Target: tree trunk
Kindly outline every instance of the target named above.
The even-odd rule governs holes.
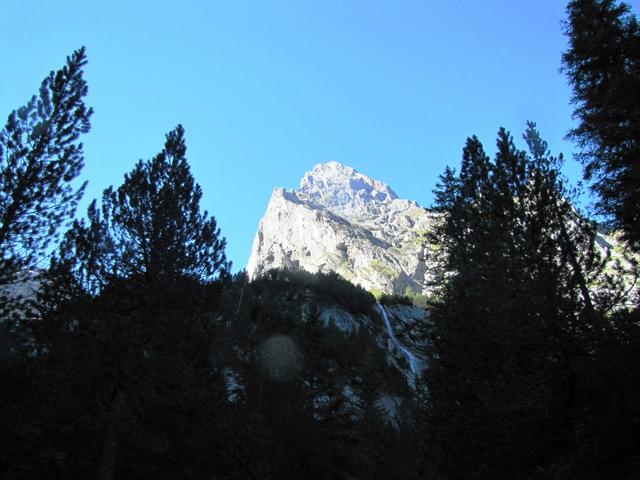
[[[105,436],[102,450],[102,454],[96,476],[97,480],[113,480],[116,462],[118,437],[118,421],[121,407],[124,402],[124,395],[120,387],[116,387],[112,396],[110,417]]]

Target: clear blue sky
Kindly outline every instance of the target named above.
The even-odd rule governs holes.
[[[465,138],[476,133],[491,152],[499,126],[505,126],[519,141],[527,119],[535,120],[553,152],[568,155],[567,175],[578,181],[580,169],[570,157],[573,147],[562,139],[572,125],[569,88],[558,70],[566,41],[560,30],[566,2],[559,0],[526,1],[522,0],[362,1],[335,0],[247,1],[186,1],[3,0],[0,9],[0,115],[4,116],[27,101],[49,70],[60,68],[71,51],[85,44],[90,63],[85,70],[90,89],[88,103],[95,109],[91,131],[85,138],[86,166],[81,177],[91,182],[82,209],[108,185],[119,185],[136,160],[150,158],[162,148],[165,133],[181,122],[185,127],[191,169],[204,190],[203,207],[216,216],[228,243],[227,253],[237,271],[245,266],[256,229],[274,187],[296,188],[303,173],[322,161],[336,160],[390,184],[399,195],[429,206],[437,177],[447,164],[458,167]]]

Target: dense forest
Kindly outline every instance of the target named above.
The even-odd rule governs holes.
[[[640,236],[640,26],[627,4],[613,0],[571,0],[564,28],[569,41],[561,66],[573,90],[575,128],[567,134],[576,144],[597,212],[595,219],[579,210],[574,189],[562,175],[563,155],[553,155],[534,122],[528,122],[521,141],[502,128],[497,133],[497,153],[490,159],[477,136],[466,139],[459,169],[448,168],[440,177],[432,209],[439,218],[430,236],[433,283],[430,297],[378,298],[334,274],[273,271],[251,282],[243,272],[233,275],[225,254],[226,242],[213,216],[200,208],[202,193],[190,170],[182,125],[169,132],[157,156],[136,162],[120,186],[107,188],[82,217],[75,215],[86,186],[78,181],[84,164],[82,137],[90,132],[92,109],[84,103],[89,89],[82,72],[87,60],[84,47],[72,53],[63,67],[44,78],[37,95],[9,115],[0,137],[0,479],[73,478],[298,479],[640,479],[640,302],[636,286]],[[380,339],[385,330],[378,301],[387,305],[415,303],[429,312],[418,333],[426,368],[411,380],[390,362]],[[349,330],[322,319],[321,306],[333,305],[361,322]],[[605,229],[621,241],[615,249],[596,245],[597,229]],[[381,391],[399,402],[391,413],[380,401]]]

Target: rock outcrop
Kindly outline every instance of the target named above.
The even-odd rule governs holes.
[[[348,280],[369,290],[387,293],[424,293],[428,271],[425,254],[428,247],[425,236],[433,219],[430,213],[413,201],[400,199],[387,184],[370,178],[349,167],[333,161],[317,165],[303,176],[299,190],[275,189],[256,235],[247,269],[250,278],[254,278],[271,269],[282,268],[312,272],[324,272],[335,271]]]

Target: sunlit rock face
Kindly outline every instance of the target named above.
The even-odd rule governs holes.
[[[247,269],[250,278],[255,278],[268,270],[276,268],[299,269],[314,273],[334,271],[352,282],[372,291],[403,294],[411,292],[425,292],[428,267],[425,260],[428,247],[425,236],[433,220],[432,215],[413,201],[400,199],[387,184],[370,178],[352,168],[335,162],[317,165],[303,176],[299,190],[274,189],[256,235]]]

